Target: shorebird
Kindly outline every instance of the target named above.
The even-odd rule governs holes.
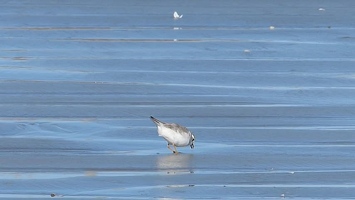
[[[188,146],[188,144],[191,148],[194,148],[194,142],[195,138],[193,134],[185,127],[174,123],[169,123],[163,122],[151,116],[150,115],[151,120],[157,125],[157,129],[158,135],[164,138],[168,143],[167,147],[170,150],[175,154],[179,153],[178,152],[176,148],[177,147],[181,147]],[[173,149],[169,146],[172,145]]]
[[[179,19],[183,17],[183,15],[179,15],[175,10],[173,14],[174,19]]]

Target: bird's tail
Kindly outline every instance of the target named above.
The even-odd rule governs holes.
[[[150,116],[151,120],[157,125],[162,124],[164,124],[164,122],[160,121],[152,116]]]

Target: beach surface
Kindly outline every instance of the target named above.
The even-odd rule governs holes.
[[[355,39],[354,1],[318,1],[302,2],[277,0],[265,1],[214,1],[210,0],[150,1],[132,0],[128,1],[70,0],[61,1],[47,0],[1,1],[0,15],[0,199],[7,199],[288,199],[355,199]],[[189,128],[196,137],[195,148],[177,148],[181,153],[175,156],[166,148],[167,142],[159,137],[155,125],[148,119],[151,115],[163,121],[179,123]],[[183,15],[181,19],[173,19],[174,10]]]

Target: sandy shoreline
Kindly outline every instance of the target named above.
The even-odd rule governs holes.
[[[301,4],[283,1],[255,2],[226,1],[217,4],[212,1],[181,1],[177,2],[159,1],[64,1],[60,3],[53,1],[29,1],[5,2],[0,9],[0,45],[0,199],[7,199],[236,199],[355,199],[355,136],[355,118],[354,39],[353,2],[345,1],[330,2],[314,1]],[[196,137],[195,149],[181,148],[181,155],[172,155],[166,147],[165,141],[157,136],[155,127],[149,119],[150,114],[165,121],[183,124],[193,131]],[[185,16],[173,21],[172,16],[174,9]]]

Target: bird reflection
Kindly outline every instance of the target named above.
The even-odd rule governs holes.
[[[193,158],[193,155],[185,154],[168,154],[170,155],[158,156],[157,159],[156,163],[158,170],[165,171],[169,174],[186,173],[193,173],[193,168],[192,170],[191,162]]]

